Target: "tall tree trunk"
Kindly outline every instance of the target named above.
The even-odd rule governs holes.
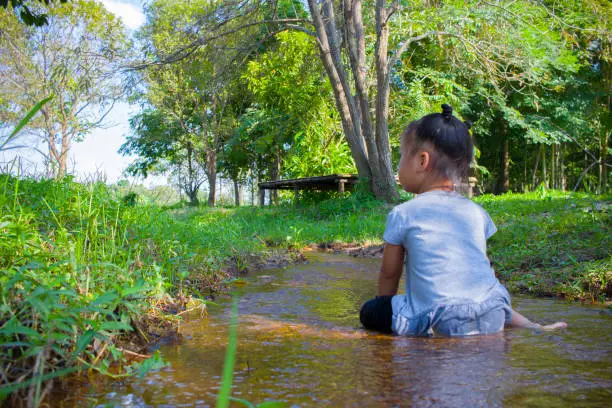
[[[57,148],[55,144],[56,142],[55,140],[56,136],[54,132],[49,132],[48,138],[49,160],[49,164],[51,168],[51,172],[54,178],[57,178],[58,171],[57,173],[56,165],[59,159],[59,153],[57,152]]]
[[[507,124],[504,120],[502,124],[501,134],[502,140],[500,152],[500,167],[498,180],[497,185],[496,193],[501,194],[506,193],[509,189],[509,144],[507,132]]]
[[[526,142],[524,140],[524,152],[523,156],[524,172],[522,185],[521,190],[523,193],[527,192],[528,178],[527,167],[528,159],[528,146]]]
[[[603,126],[600,142],[599,167],[599,186],[600,193],[606,193],[608,190],[608,173],[607,158],[610,133],[611,133],[609,127]],[[607,91],[607,99],[605,103],[605,111],[609,117],[612,104],[612,92],[610,92],[612,81],[612,70],[609,62],[604,64],[603,64],[605,71],[604,87]],[[604,53],[610,56],[610,41],[607,40]],[[602,126],[606,121],[602,120]]]
[[[190,205],[196,206],[198,203],[198,194],[199,186],[195,174],[195,170],[193,167],[193,146],[191,142],[187,143],[188,163],[188,170],[187,179],[185,183],[186,188],[186,192],[189,197],[190,201]]]
[[[216,200],[216,192],[217,170],[217,160],[216,153],[213,149],[208,149],[206,153],[206,170],[208,181],[209,187],[209,191],[207,205],[211,207],[215,206]]]
[[[237,177],[233,179],[234,191],[235,205],[238,206],[242,205],[241,204],[241,192]]]
[[[544,185],[547,189],[549,187],[546,158],[545,144],[541,145],[542,166],[542,176]]]
[[[556,175],[557,171],[556,156],[556,145],[553,143],[551,146],[551,188],[555,189],[556,187]]]
[[[280,149],[276,149],[274,160],[270,169],[270,175],[273,181],[277,181],[280,180],[280,168],[281,160]],[[275,190],[270,190],[270,200],[271,204],[278,204],[278,190],[274,189]]]
[[[393,174],[389,147],[387,123],[388,113],[388,76],[386,70],[388,63],[387,49],[388,35],[386,24],[386,9],[382,8],[384,14],[380,17],[381,27],[385,31],[382,41],[377,41],[377,47],[380,51],[380,59],[377,63],[383,70],[383,76],[377,80],[387,84],[387,88],[377,99],[377,110],[382,106],[381,113],[376,115],[377,121],[383,117],[382,126],[377,125],[376,134],[374,133],[366,86],[365,43],[363,32],[363,19],[361,11],[361,0],[344,0],[344,12],[346,36],[352,75],[355,81],[356,99],[353,94],[341,56],[340,45],[332,0],[323,0],[320,10],[316,0],[307,0],[315,29],[322,60],[333,89],[336,105],[340,115],[345,136],[360,177],[370,181],[372,190],[377,197],[392,201],[398,197]]]
[[[535,190],[536,186],[537,178],[536,179],[537,174],[537,170],[538,170],[541,153],[542,152],[541,148],[538,148],[538,152],[537,152],[535,164],[533,169],[532,178],[532,190]]]
[[[332,14],[332,16],[326,15],[324,19],[331,23],[326,24],[317,4],[317,0],[308,0],[310,10],[317,36],[317,41],[321,54],[321,58],[332,87],[337,108],[340,115],[344,134],[359,174],[361,178],[371,179],[371,171],[368,163],[367,156],[361,133],[355,102],[350,90],[340,56],[337,34],[333,31],[328,33],[326,29],[335,27],[333,20],[333,8],[330,0],[324,0],[323,9]]]
[[[561,143],[561,148],[560,169],[560,179],[561,187],[562,191],[566,191],[567,185],[566,175],[565,170],[565,152],[566,148],[564,143]]]
[[[67,167],[68,153],[70,149],[70,143],[71,137],[67,134],[62,134],[61,149],[58,162],[58,169],[57,178],[62,178],[66,176],[67,172]]]
[[[389,77],[388,38],[389,40],[388,17],[389,10],[385,6],[386,0],[377,0],[376,9],[376,16],[377,38],[375,49],[376,53],[377,83],[376,112],[376,143],[379,161],[378,166],[380,170],[380,174],[374,180],[373,190],[377,196],[384,197],[389,200],[394,201],[399,198],[397,191],[395,179],[392,168],[390,146],[388,134],[389,98],[390,85]]]
[[[265,189],[260,189],[258,193],[259,193],[259,206],[263,207],[265,204]],[[257,181],[258,186],[261,181],[261,175],[258,175],[257,180]]]
[[[256,203],[255,198],[255,194],[256,188],[257,183],[253,184],[253,177],[252,171],[251,173],[249,169],[249,180],[251,196],[250,204],[253,205],[257,204]]]
[[[367,151],[368,165],[372,174],[371,187],[376,196],[385,197],[384,184],[380,182],[383,177],[379,151],[376,141],[376,134],[373,127],[366,81],[366,74],[367,70],[366,61],[364,32],[361,0],[344,0],[346,39],[351,69],[355,83],[356,99],[359,109],[360,129]],[[384,54],[386,62],[386,50]]]
[[[52,166],[53,178],[58,179],[63,178],[66,174],[68,154],[70,147],[70,137],[66,133],[63,126],[58,132],[61,132],[61,143],[59,151],[58,148],[59,134],[54,131],[49,132],[47,140],[49,151],[49,158]]]
[[[605,193],[608,188],[608,174],[607,157],[607,153],[609,141],[610,131],[603,129],[603,135],[600,139],[599,169],[599,187],[598,189],[600,194]]]

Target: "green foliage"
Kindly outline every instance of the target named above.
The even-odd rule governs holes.
[[[126,155],[135,155],[139,158],[126,169],[129,174],[146,176],[157,166],[165,161],[173,162],[177,164],[183,161],[184,151],[190,139],[188,134],[183,130],[178,122],[161,110],[147,109],[129,119],[132,132],[127,136],[126,141],[119,149],[119,153]]]
[[[568,194],[550,190],[541,187],[536,192],[528,194],[507,194],[500,196],[487,195],[479,197],[475,200],[486,208],[497,225],[498,231],[489,241],[489,256],[498,275],[513,290],[548,295],[565,295],[571,298],[584,298],[595,297],[604,292],[608,281],[604,273],[592,278],[592,282],[599,282],[599,286],[585,284],[593,270],[593,265],[599,265],[604,270],[609,261],[610,238],[612,234],[609,211],[609,198],[603,197],[601,201],[587,195],[582,195],[569,199]]]
[[[121,200],[123,204],[127,206],[132,207],[136,206],[139,200],[139,196],[138,194],[134,192],[130,192],[123,196]]]
[[[0,0],[0,7],[7,8],[9,4],[18,14],[24,24],[28,26],[34,26],[39,27],[48,24],[48,15],[31,8],[28,7],[27,0]],[[38,2],[48,4],[54,0],[38,0]],[[62,3],[65,3],[69,0],[56,0]]]
[[[340,132],[337,114],[331,100],[329,83],[323,79],[322,72],[314,42],[311,37],[299,32],[284,32],[277,35],[275,42],[259,57],[250,61],[242,77],[253,96],[252,104],[241,117],[232,137],[226,146],[221,166],[222,171],[230,170],[230,174],[254,170],[261,175],[272,176],[271,164],[280,157],[282,161],[281,175],[288,178],[337,173],[351,173],[355,171],[349,149]]]
[[[164,360],[157,349],[152,356],[146,359],[139,363],[136,363],[130,366],[130,371],[137,374],[138,379],[142,379],[149,371],[157,370],[162,368],[168,366],[168,362]]]
[[[199,39],[198,34],[191,29],[196,24],[215,26],[218,22],[211,15],[216,7],[223,7],[223,2],[197,1],[173,1],[159,0],[151,3],[146,9],[147,22],[136,34],[142,42],[144,58],[158,62],[171,58],[173,63],[163,63],[149,66],[138,74],[146,84],[146,88],[134,92],[132,99],[141,103],[144,111],[131,119],[132,134],[122,148],[122,154],[136,153],[140,158],[128,169],[133,173],[145,173],[155,168],[163,172],[170,171],[176,184],[188,195],[192,204],[197,204],[199,187],[207,177],[213,187],[216,179],[217,159],[234,126],[235,117],[239,115],[246,103],[239,91],[238,76],[230,56],[207,46],[192,49],[181,58],[176,57],[175,51]],[[230,49],[237,46],[243,35],[249,35],[252,29],[218,41],[225,42],[220,47]],[[209,203],[214,204],[214,189],[209,188]]]
[[[47,381],[87,367],[108,375],[111,363],[123,362],[122,353],[114,346],[113,338],[132,329],[132,322],[149,307],[146,299],[164,294],[164,279],[153,265],[137,267],[137,253],[128,239],[134,218],[128,209],[113,199],[103,184],[79,185],[68,179],[38,182],[1,175],[0,180],[0,288],[0,361],[3,368],[3,399],[8,393],[28,391],[33,405],[37,405],[47,391]]]
[[[431,3],[403,2],[389,21],[389,57],[398,59],[391,69],[390,131],[395,163],[398,159],[399,136],[407,124],[425,114],[438,111],[442,102],[450,103],[459,117],[472,120],[479,158],[474,167],[482,190],[493,191],[506,166],[510,168],[511,190],[520,191],[532,189],[542,181],[557,188],[577,182],[586,167],[579,156],[584,147],[604,161],[610,125],[606,94],[609,87],[609,39],[606,34],[609,6],[591,1],[574,1],[552,6],[545,2],[518,1],[507,4],[449,1]],[[166,121],[180,120],[182,136],[189,134],[199,152],[215,153],[220,159],[217,168],[223,175],[239,181],[277,177],[297,177],[355,171],[352,155],[342,135],[331,87],[321,63],[314,38],[277,22],[262,22],[267,19],[307,17],[302,1],[262,2],[259,8],[246,11],[229,2],[174,2],[159,0],[147,7],[147,24],[138,34],[146,42],[145,55],[158,61],[168,59],[175,61],[148,69],[147,103],[159,110]],[[374,6],[364,8],[367,67],[373,66],[375,37]],[[583,183],[588,189],[599,181],[598,190],[606,190],[604,175],[587,174]],[[441,32],[410,43],[401,56],[396,54],[404,42],[433,31]],[[554,169],[540,157],[540,145],[546,145],[542,152],[554,155]],[[510,146],[508,166],[502,164],[501,153],[508,141]],[[367,82],[371,88],[376,83],[374,72],[368,69]],[[168,144],[167,150],[181,151],[180,143]],[[216,102],[210,95],[224,95]],[[341,58],[349,60],[345,49]]]
[[[581,288],[580,297],[589,298],[597,289],[600,296],[605,290],[601,288],[601,282],[610,282],[604,273],[596,272],[589,281],[593,284],[582,284],[595,271],[593,263],[609,258],[610,236],[609,197],[598,198],[576,193],[570,198],[568,193],[541,188],[538,192],[527,194],[484,195],[474,199],[489,212],[498,227],[498,231],[489,242],[489,256],[499,277],[513,290],[552,295],[557,294],[575,297],[567,288],[573,285]],[[191,253],[198,244],[203,244],[206,254],[197,261],[217,259],[208,265],[213,269],[232,256],[271,250],[268,246],[296,248],[311,244],[336,243],[380,244],[387,214],[391,207],[357,191],[344,199],[307,199],[296,206],[294,203],[262,208],[249,207],[217,209],[174,210],[174,216],[163,223],[167,242],[182,242],[191,249],[183,249],[182,253]],[[155,236],[164,232],[153,229],[151,233]],[[143,229],[151,229],[143,220]],[[605,271],[605,266],[601,266],[596,271]],[[182,262],[189,262],[190,258],[186,257]],[[174,251],[181,251],[173,246]]]
[[[405,7],[391,22],[391,51],[415,33],[439,30],[453,33],[429,38],[411,45],[391,70],[391,135],[399,135],[409,122],[427,113],[438,111],[442,102],[451,103],[459,115],[474,122],[473,131],[480,153],[476,168],[482,187],[488,191],[495,190],[495,182],[503,174],[500,156],[505,141],[510,141],[509,161],[511,186],[515,191],[534,188],[543,178],[546,184],[561,188],[560,178],[572,188],[588,164],[577,162],[584,147],[597,155],[610,132],[609,111],[604,94],[609,92],[609,39],[605,34],[609,6],[598,2],[578,1],[565,2],[552,10],[550,4],[517,1],[505,4],[469,2],[469,13],[465,13],[466,2],[443,2],[430,7]],[[555,169],[539,155],[541,144],[556,147]],[[392,138],[392,145],[396,148],[400,141]]]

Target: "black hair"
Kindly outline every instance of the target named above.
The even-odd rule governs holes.
[[[472,124],[468,121],[464,122],[453,116],[451,106],[447,104],[442,104],[442,113],[435,113],[427,115],[411,123],[404,132],[403,137],[412,137],[411,141],[413,145],[411,155],[424,144],[428,143],[432,145],[436,153],[433,159],[433,169],[447,177],[456,184],[468,175],[473,156],[473,143],[469,131]]]

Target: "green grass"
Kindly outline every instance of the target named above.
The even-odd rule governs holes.
[[[134,322],[171,298],[186,294],[202,297],[224,288],[231,270],[243,270],[254,260],[253,255],[267,256],[274,252],[322,243],[380,244],[390,206],[362,194],[305,205],[286,204],[274,207],[206,208],[166,208],[114,197],[113,190],[101,184],[81,185],[67,179],[56,181],[20,180],[0,174],[0,398],[26,398],[34,406],[43,399],[52,378],[87,369],[109,374],[109,367],[124,360],[115,340],[134,328]],[[609,296],[612,278],[610,248],[611,225],[608,207],[611,197],[540,191],[532,194],[487,195],[474,199],[489,211],[499,230],[489,242],[489,254],[498,275],[511,290],[543,295],[562,295],[572,299],[603,301]],[[159,366],[159,356],[150,361],[112,375],[126,375]]]
[[[570,199],[569,193],[550,191],[544,193],[518,194],[508,194],[501,196],[482,196],[475,200],[487,209],[498,227],[498,232],[489,240],[489,255],[499,276],[511,290],[528,292],[541,295],[562,295],[572,299],[605,300],[606,287],[612,279],[611,237],[612,225],[608,206],[611,200],[610,196],[595,196],[575,193]]]
[[[123,361],[122,352],[116,347],[115,338],[133,329],[133,323],[150,307],[151,301],[163,295],[168,281],[154,262],[144,266],[130,237],[134,223],[138,218],[132,209],[122,206],[108,194],[106,186],[99,184],[85,186],[67,180],[35,182],[0,175],[0,401],[11,396],[13,402],[21,398],[27,399],[27,404],[37,406],[48,392],[51,379],[84,369],[90,369],[110,375],[109,365]],[[126,367],[118,376],[127,375],[137,367]],[[152,367],[152,363],[143,363],[137,369]]]

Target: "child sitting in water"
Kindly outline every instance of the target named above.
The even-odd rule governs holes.
[[[414,336],[430,336],[434,333],[445,336],[462,336],[497,333],[506,326],[549,329],[567,327],[563,322],[545,326],[534,323],[512,309],[508,292],[497,280],[486,254],[486,240],[496,232],[496,228],[487,212],[477,204],[455,192],[453,186],[467,175],[473,156],[473,146],[467,124],[454,117],[450,105],[443,104],[441,113],[430,114],[411,123],[402,135],[401,154],[398,176],[404,190],[418,194],[415,198],[394,208],[388,216],[384,238],[386,242],[378,282],[378,296],[364,304],[360,312],[360,319],[365,328],[382,332]],[[396,295],[404,262],[406,266],[406,295]]]

